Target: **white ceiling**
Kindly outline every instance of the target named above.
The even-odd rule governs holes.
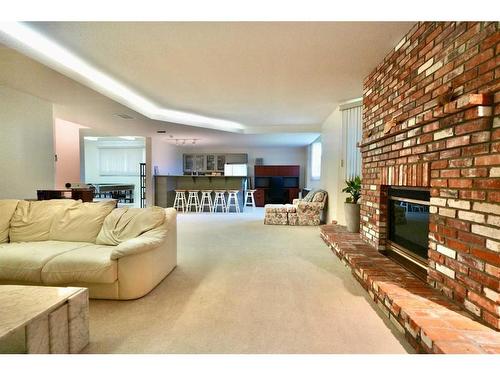
[[[48,101],[54,103],[54,116],[87,127],[82,133],[91,136],[131,136],[156,137],[173,144],[176,142],[168,141],[170,135],[176,138],[197,138],[199,146],[269,147],[284,146],[305,146],[318,137],[318,132],[278,132],[270,134],[241,134],[170,123],[148,119],[140,114],[37,62],[7,47],[0,44],[0,85],[5,85]],[[125,120],[115,114],[129,114],[133,119]],[[157,134],[157,130],[166,130],[166,135]]]
[[[413,23],[401,22],[38,22],[29,24],[37,30],[156,103],[160,106],[238,122],[250,127],[287,126],[291,131],[295,127],[316,129],[332,111],[334,103],[361,96],[363,79],[411,27]]]
[[[162,107],[243,123],[247,134],[237,134],[154,121],[63,76],[7,48],[1,48],[0,57],[0,81],[59,104],[59,113],[71,121],[84,120],[91,128],[94,121],[103,121],[109,129],[109,134],[116,134],[116,130],[130,126],[131,135],[151,135],[157,128],[166,127],[176,137],[195,137],[211,139],[212,144],[238,142],[260,146],[308,144],[316,137],[324,121],[339,102],[361,96],[363,80],[412,25],[408,22],[112,22],[36,22],[29,25],[73,52],[94,66]],[[133,114],[134,120],[123,120],[111,115],[116,112]]]

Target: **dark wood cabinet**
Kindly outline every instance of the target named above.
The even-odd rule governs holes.
[[[289,200],[291,204],[295,198],[296,200],[299,196],[299,193],[300,189],[298,188],[288,188]]]
[[[254,183],[256,191],[254,195],[255,196],[256,206],[261,207],[268,203],[292,203],[294,199],[298,198],[299,192],[300,170],[300,166],[296,165],[260,165],[254,167]]]
[[[265,204],[265,190],[263,189],[256,189],[256,190],[254,194],[255,202],[257,207],[263,207]]]

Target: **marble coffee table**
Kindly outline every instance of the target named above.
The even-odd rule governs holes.
[[[15,352],[14,347],[23,352],[31,354],[68,353],[78,353],[89,343],[89,326],[88,313],[89,309],[88,296],[88,288],[64,287],[29,286],[19,285],[0,285],[0,353]]]

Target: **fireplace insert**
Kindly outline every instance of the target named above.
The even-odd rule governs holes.
[[[429,206],[430,194],[428,190],[414,188],[390,187],[388,193],[388,242],[387,250],[412,268],[426,269],[428,256],[429,212]]]

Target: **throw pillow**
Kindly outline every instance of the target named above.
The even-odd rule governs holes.
[[[21,242],[44,241],[49,240],[49,234],[54,217],[57,213],[62,212],[69,207],[74,207],[82,203],[80,200],[62,199],[56,199],[52,200],[32,201],[19,201],[10,223],[9,237],[11,242]]]
[[[146,232],[161,226],[165,220],[165,209],[154,206],[146,208],[123,208],[115,209],[111,214],[107,216],[101,230],[97,236],[96,243],[106,245],[117,245],[127,240],[137,237]]]
[[[311,202],[314,196],[315,192],[315,190],[311,190],[302,200],[302,201],[307,202]]]
[[[88,202],[80,204],[76,206],[71,206],[57,213],[54,217],[50,231],[50,239],[61,241],[84,242],[95,243],[96,238],[102,227],[104,220],[112,211],[116,206],[116,200],[107,200],[102,202],[92,203]]]
[[[19,200],[11,199],[0,200],[0,243],[8,242],[9,237],[9,233],[10,223],[13,215],[17,207]]]
[[[323,202],[325,197],[325,192],[321,190],[320,190],[316,192],[312,201],[315,202]]]

